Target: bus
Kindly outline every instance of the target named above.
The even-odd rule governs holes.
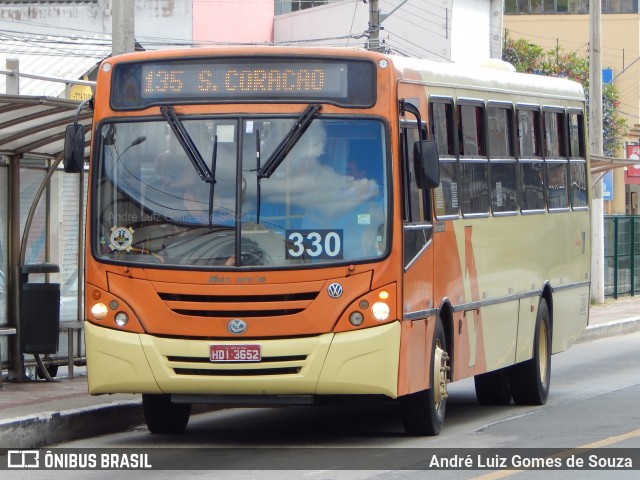
[[[106,59],[99,67],[95,96],[86,106],[93,109],[89,171],[84,327],[89,394],[141,393],[146,423],[152,433],[179,433],[186,429],[193,403],[230,406],[352,404],[356,401],[396,401],[408,435],[438,435],[443,425],[450,382],[473,377],[478,401],[484,404],[542,405],[549,394],[551,355],[569,348],[587,324],[590,284],[589,166],[585,140],[585,101],[582,86],[570,80],[518,73],[500,61],[473,66],[395,56],[357,49],[245,46],[131,53]],[[66,128],[65,169],[70,173],[83,168],[86,131],[77,123]]]

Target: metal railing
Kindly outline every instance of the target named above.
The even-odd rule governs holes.
[[[632,296],[640,291],[640,216],[629,216],[616,215],[604,217],[604,236],[605,246],[604,250],[605,286],[605,296],[616,298],[620,296]]]

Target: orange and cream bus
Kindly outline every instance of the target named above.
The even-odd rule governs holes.
[[[227,47],[135,53],[109,58],[99,67],[91,139],[86,264],[86,350],[90,394],[141,392],[146,421],[151,433],[173,433],[185,430],[193,403],[219,403],[227,405],[321,404],[358,399],[398,400],[408,434],[438,434],[443,423],[449,382],[474,376],[478,401],[493,404],[545,404],[549,390],[551,354],[569,348],[587,324],[590,281],[590,232],[583,90],[575,81],[514,73],[502,65],[479,67],[397,57],[353,49],[263,47]],[[67,128],[66,171],[82,169],[84,134],[81,124]]]

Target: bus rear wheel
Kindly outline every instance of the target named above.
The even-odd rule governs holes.
[[[170,395],[164,394],[143,394],[142,396],[145,421],[150,432],[156,434],[176,434],[184,432],[190,417],[191,409],[191,404],[172,403]]]
[[[513,398],[516,405],[542,405],[546,403],[550,387],[551,355],[552,346],[551,341],[550,315],[546,300],[542,298],[539,303],[534,336],[534,350],[532,359],[512,366],[509,376]]]
[[[432,368],[430,374],[430,382],[431,388],[408,395],[402,398],[402,415],[403,423],[406,433],[410,435],[438,435],[441,430],[444,420],[446,406],[449,363],[449,357],[446,351],[446,342],[443,325],[439,317],[435,327],[432,349]]]

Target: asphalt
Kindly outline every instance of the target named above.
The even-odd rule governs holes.
[[[62,367],[53,382],[43,380],[23,382],[2,382],[0,390],[0,448],[36,448],[88,437],[127,430],[144,423],[140,395],[124,394],[93,396],[88,395],[86,371],[82,368],[75,367],[73,379],[66,375],[66,369]],[[589,324],[578,342],[585,342],[605,337],[632,333],[640,330],[640,296],[605,301],[605,304],[591,306]]]

